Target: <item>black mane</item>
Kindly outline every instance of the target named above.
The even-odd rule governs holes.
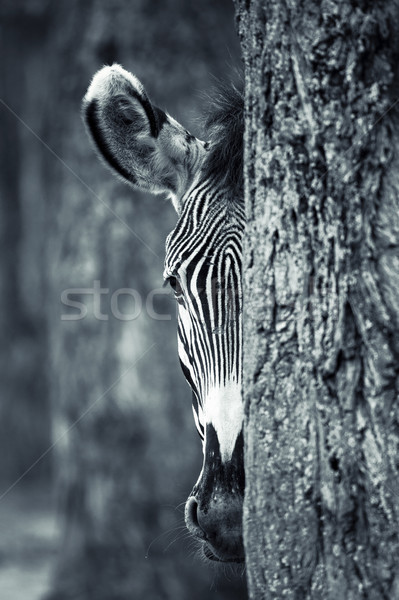
[[[231,83],[219,83],[209,102],[210,106],[206,120],[206,133],[209,144],[209,152],[204,167],[206,174],[217,178],[221,181],[225,181],[230,188],[236,199],[239,200],[243,198],[243,147],[244,125],[244,106],[243,85],[236,86]]]

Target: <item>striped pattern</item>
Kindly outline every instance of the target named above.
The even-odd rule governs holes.
[[[242,289],[241,284],[242,236],[244,225],[244,210],[240,199],[232,200],[230,190],[213,178],[200,176],[182,200],[183,210],[174,231],[170,234],[166,242],[165,279],[176,278],[175,293],[179,305],[178,334],[179,355],[184,373],[193,390],[193,409],[196,425],[200,435],[204,441],[206,424],[215,420],[220,411],[222,419],[230,419],[229,413],[236,413],[234,429],[230,434],[231,440],[225,444],[225,459],[229,460],[236,439],[242,428],[241,383],[242,357]],[[225,411],[215,404],[219,402],[225,404]],[[218,430],[224,423],[213,423]],[[222,446],[224,440],[218,439]]]
[[[118,64],[103,68],[95,74],[83,101],[83,114],[88,132],[100,154],[113,171],[135,187],[155,193],[165,193],[171,200],[179,216],[177,226],[167,239],[165,273],[176,293],[179,310],[178,327],[178,344],[180,360],[186,377],[193,390],[193,409],[197,428],[203,440],[204,469],[208,458],[211,465],[216,455],[224,462],[232,464],[234,450],[242,463],[242,445],[241,438],[243,411],[241,396],[242,338],[241,242],[244,225],[242,169],[243,153],[243,96],[234,86],[222,87],[215,97],[211,113],[206,121],[207,143],[197,139],[166,113],[151,103],[140,81]]]
[[[234,86],[221,86],[215,96],[205,124],[207,143],[197,139],[166,113],[151,103],[140,81],[119,65],[102,68],[94,77],[83,101],[83,114],[87,129],[98,151],[114,172],[136,188],[168,195],[178,213],[178,223],[166,241],[165,277],[174,289],[178,305],[178,350],[183,371],[193,391],[193,409],[196,425],[203,442],[203,468],[186,504],[185,519],[189,531],[203,542],[204,557],[212,560],[226,562],[242,562],[244,558],[241,523],[243,498],[245,489],[242,384],[242,286],[241,282],[242,240],[244,225],[243,190],[243,160],[244,104],[243,94]]]

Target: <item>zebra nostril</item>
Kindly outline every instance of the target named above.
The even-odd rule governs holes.
[[[187,527],[192,534],[202,539],[206,539],[206,535],[200,525],[198,521],[198,503],[195,497],[191,496],[186,502],[185,513],[185,519]]]
[[[190,496],[186,503],[185,510],[185,519],[187,528],[192,535],[203,542],[203,553],[209,560],[225,562],[244,562],[244,552],[242,538],[242,503],[237,497],[232,498],[228,495],[221,495],[205,505],[201,505],[201,497]]]

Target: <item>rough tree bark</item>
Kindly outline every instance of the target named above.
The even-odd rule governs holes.
[[[245,257],[244,384],[246,409],[246,460],[247,490],[244,511],[244,525],[250,595],[252,599],[399,599],[399,429],[398,380],[399,324],[399,210],[398,129],[394,107],[398,99],[395,78],[398,2],[342,0],[236,0],[237,17],[246,70],[246,116],[245,161],[247,227]]]

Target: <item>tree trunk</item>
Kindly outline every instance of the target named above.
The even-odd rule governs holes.
[[[246,70],[245,198],[248,221],[245,248],[244,384],[246,413],[246,490],[244,528],[249,586],[251,599],[399,599],[399,407],[398,403],[399,365],[399,168],[395,78],[398,2],[328,0],[236,0],[237,17]]]

